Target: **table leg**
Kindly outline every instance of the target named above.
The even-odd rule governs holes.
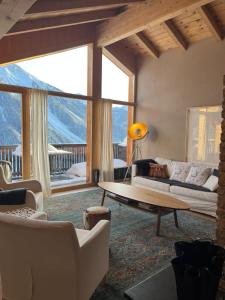
[[[104,190],[103,193],[101,204],[102,207],[104,204],[105,197],[106,193],[106,190]]]
[[[159,236],[160,235],[160,231],[161,217],[161,210],[159,207],[158,211],[157,220],[157,226],[156,235]]]
[[[177,213],[176,209],[174,209],[174,219],[175,225],[178,229],[179,225],[178,222]]]

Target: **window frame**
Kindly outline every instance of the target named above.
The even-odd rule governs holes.
[[[214,105],[206,105],[198,106],[188,107],[186,113],[186,123],[185,140],[185,161],[189,162],[189,154],[188,156],[189,148],[189,142],[190,130],[189,132],[190,124],[190,113],[192,109],[206,109],[212,107],[219,107],[223,106],[220,104],[216,104],[218,105],[212,104]],[[205,164],[214,166],[217,164],[212,162],[198,161],[192,161],[195,163]],[[222,117],[221,115],[221,119],[222,121]],[[218,157],[218,161],[219,163],[219,159]]]
[[[113,99],[107,99],[100,97],[97,99],[92,94],[90,87],[90,82],[93,75],[93,61],[90,54],[91,53],[90,49],[93,48],[93,44],[88,44],[88,59],[87,74],[88,82],[87,95],[80,95],[56,91],[47,90],[48,96],[56,96],[68,98],[75,100],[83,100],[87,101],[87,147],[86,154],[87,176],[87,184],[73,185],[62,187],[52,189],[52,193],[55,193],[69,191],[94,186],[92,178],[93,167],[92,164],[92,138],[93,116],[93,111],[94,103],[99,100],[109,101],[113,104],[128,106],[128,127],[132,125],[134,121],[136,102],[135,98],[136,96],[136,75],[129,70],[121,63],[111,55],[108,52],[102,51],[102,53],[124,72],[129,76],[129,89],[128,94],[129,98],[128,101],[121,101]],[[29,91],[32,89],[27,87],[4,84],[0,84],[0,91],[5,92],[14,92],[22,95],[22,122],[21,126],[22,136],[21,140],[22,148],[22,179],[30,179],[31,173],[30,142],[30,108]],[[133,143],[128,138],[127,145],[127,162],[130,162],[132,154]]]

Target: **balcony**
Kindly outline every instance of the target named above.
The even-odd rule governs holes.
[[[72,184],[82,184],[86,183],[86,177],[72,176],[67,174],[67,170],[74,164],[86,162],[86,144],[52,144],[58,150],[64,150],[61,151],[49,154],[49,158],[51,181],[51,186],[55,187]],[[12,180],[20,180],[22,177],[22,160],[21,153],[17,151],[19,145],[0,145],[0,160],[6,160],[11,162],[12,166]],[[119,159],[126,161],[126,146],[118,144],[113,144],[114,158]]]

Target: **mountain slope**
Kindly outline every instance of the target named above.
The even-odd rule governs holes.
[[[49,143],[57,144],[58,143],[73,143],[75,144],[86,143],[86,101],[68,99],[61,97],[54,97],[49,97],[48,112],[48,133]],[[21,143],[21,99],[20,95],[13,93],[0,92],[0,145],[19,144]],[[11,65],[4,67],[0,67],[0,83],[41,89],[45,90],[60,91],[55,87],[50,85],[45,82],[41,81],[30,74],[17,65]],[[113,109],[113,141],[117,143],[121,142],[125,139],[127,130],[127,107],[114,106]]]

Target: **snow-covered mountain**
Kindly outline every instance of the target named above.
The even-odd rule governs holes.
[[[66,99],[62,97],[55,97],[51,96],[49,98],[48,113],[49,111],[48,122],[49,122],[48,131],[49,143],[57,144],[60,143],[72,143],[77,144],[86,142],[86,102],[77,100],[75,101]],[[12,93],[0,92],[0,145],[18,144],[21,143],[21,103],[20,95]],[[10,66],[0,67],[0,83],[21,86],[52,90],[53,91],[60,91],[55,87],[50,85],[36,78],[17,65],[8,65]],[[122,142],[125,138],[127,133],[127,107],[114,106],[113,109],[113,142],[116,143]]]

